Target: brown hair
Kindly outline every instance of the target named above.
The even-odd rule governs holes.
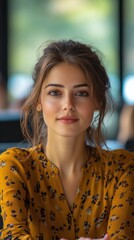
[[[33,145],[42,144],[46,144],[47,134],[47,129],[43,117],[42,112],[38,112],[36,109],[37,104],[40,94],[42,85],[48,72],[56,65],[62,62],[66,62],[77,66],[82,69],[91,85],[93,95],[97,105],[98,109],[96,117],[94,118],[94,122],[87,130],[87,139],[91,145],[93,143],[97,146],[101,146],[101,144],[105,142],[102,132],[102,123],[105,115],[108,110],[109,106],[109,97],[110,99],[109,91],[110,85],[108,77],[105,69],[102,63],[98,52],[90,46],[77,41],[69,40],[62,40],[56,42],[56,41],[49,43],[47,47],[44,48],[43,53],[36,64],[34,68],[33,77],[34,83],[33,88],[25,103],[23,107],[23,111],[22,130],[24,135]]]

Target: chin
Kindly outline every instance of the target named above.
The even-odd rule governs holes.
[[[60,133],[62,132],[58,133],[58,134],[63,137],[69,137],[67,138],[72,137],[77,137],[82,134],[79,132],[80,133],[76,132],[70,131],[72,132],[66,131],[68,132],[64,132]]]

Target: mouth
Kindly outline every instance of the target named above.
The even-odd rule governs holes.
[[[76,118],[69,116],[66,116],[62,117],[57,119],[57,120],[63,123],[68,124],[74,123],[78,121],[78,118]]]

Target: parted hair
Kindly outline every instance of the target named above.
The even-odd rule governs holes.
[[[86,139],[89,143],[99,147],[105,144],[105,140],[104,133],[102,127],[103,122],[105,114],[109,111],[110,107],[111,98],[109,90],[110,88],[110,84],[108,76],[105,68],[102,62],[101,53],[97,50],[91,46],[77,41],[69,40],[60,40],[58,41],[49,42],[43,49],[43,51],[36,64],[35,65],[33,73],[33,79],[34,83],[30,93],[25,102],[22,109],[22,120],[21,125],[23,133],[26,138],[32,145],[36,145],[41,144],[45,145],[47,141],[47,127],[44,121],[42,112],[37,111],[36,107],[40,96],[42,85],[47,75],[52,68],[60,63],[65,62],[71,64],[80,68],[84,73],[87,79],[90,83],[91,91],[96,103],[97,111],[94,118],[92,123],[87,130],[87,139]]]

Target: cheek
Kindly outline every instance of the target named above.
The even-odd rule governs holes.
[[[50,100],[47,98],[43,99],[42,99],[41,103],[42,105],[42,109],[45,114],[49,113],[51,110],[52,112],[52,110],[54,106],[54,101]]]
[[[87,117],[88,119],[93,117],[94,113],[94,107],[90,104],[85,104],[83,108],[81,108],[81,112],[83,116]]]
[[[87,108],[83,108],[82,112],[81,113],[82,117],[83,115],[84,120],[88,127],[91,123],[94,115],[94,108],[93,108],[88,105],[88,107]]]
[[[45,103],[42,103],[42,108],[44,120],[46,122],[49,120],[51,120],[51,116],[56,113],[57,109],[57,106],[55,102],[54,101],[46,100],[45,99]]]
[[[88,124],[91,124],[94,114],[94,112],[92,111],[88,113],[86,113],[86,117]]]

